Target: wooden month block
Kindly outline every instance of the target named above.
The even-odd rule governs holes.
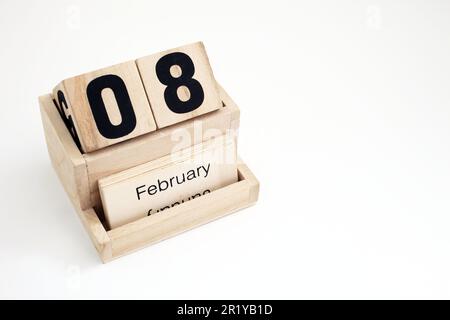
[[[164,213],[163,211],[210,193],[215,190],[237,182],[237,161],[235,139],[221,136],[208,141],[173,153],[158,159],[99,180],[99,186],[104,212],[108,225],[113,229],[125,224],[147,216]]]
[[[221,108],[221,102],[216,84],[203,43],[198,42],[148,56],[136,60],[158,128],[162,128]]]
[[[156,130],[156,126],[137,67],[134,61],[130,61],[67,79],[58,84],[53,91],[53,98],[58,110],[76,143],[80,145],[83,152],[91,152],[116,143]]]

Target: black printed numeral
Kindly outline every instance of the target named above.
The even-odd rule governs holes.
[[[101,76],[93,80],[88,84],[86,92],[92,113],[99,133],[106,138],[113,139],[122,137],[132,132],[136,126],[136,117],[128,91],[124,82],[119,76],[110,74],[108,75]],[[113,91],[121,117],[121,123],[117,125],[112,124],[108,116],[107,111],[102,96],[101,91],[108,88]]]
[[[200,107],[204,99],[204,92],[200,82],[193,78],[195,72],[195,68],[192,59],[186,54],[179,52],[171,53],[160,58],[156,65],[156,74],[160,82],[166,86],[164,93],[164,97],[166,104],[171,111],[178,114],[188,113]],[[176,91],[182,86],[188,88],[190,95],[189,99],[186,101],[181,101]],[[173,77],[170,71],[171,66],[179,66],[181,70],[181,75],[178,77]]]
[[[68,109],[68,105],[65,97],[63,92],[60,89],[57,93],[57,97],[55,98],[58,100],[53,99],[53,101],[62,119],[73,139],[78,148],[81,150],[81,146],[79,138],[76,130],[74,124],[73,120],[71,115],[67,115],[66,112]]]

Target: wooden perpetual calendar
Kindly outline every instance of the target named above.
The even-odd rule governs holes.
[[[63,80],[54,89],[52,93],[38,97],[49,155],[54,168],[103,262],[108,261],[236,211],[257,202],[260,184],[251,171],[237,156],[237,135],[240,114],[239,109],[220,85],[215,81],[204,46],[199,42],[155,54]]]

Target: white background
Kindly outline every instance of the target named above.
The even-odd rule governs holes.
[[[1,181],[0,226],[0,298],[396,298],[450,298],[450,1],[222,1],[38,1],[1,1],[0,6]],[[199,40],[205,43],[216,77],[242,109],[239,153],[261,181],[260,201],[253,207],[102,266],[101,262],[51,167],[44,139],[37,99],[64,78]]]

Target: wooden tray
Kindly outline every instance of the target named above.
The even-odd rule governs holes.
[[[227,130],[237,129],[239,125],[239,109],[222,88],[219,88],[224,105],[222,109],[192,120],[186,121],[128,141],[88,154],[82,154],[73,141],[52,101],[51,95],[44,95],[39,98],[41,114],[50,158],[54,168],[103,262],[106,262],[141,248],[211,221],[251,205],[257,201],[259,192],[259,182],[246,165],[241,160],[238,165],[239,181],[203,196],[153,215],[138,220],[108,231],[103,222],[101,203],[99,198],[97,180],[103,177],[155,159],[169,153],[173,144],[170,140],[170,133],[177,128],[183,128],[192,133],[195,129],[195,121],[201,121],[203,130],[214,129],[217,135],[226,133]]]

